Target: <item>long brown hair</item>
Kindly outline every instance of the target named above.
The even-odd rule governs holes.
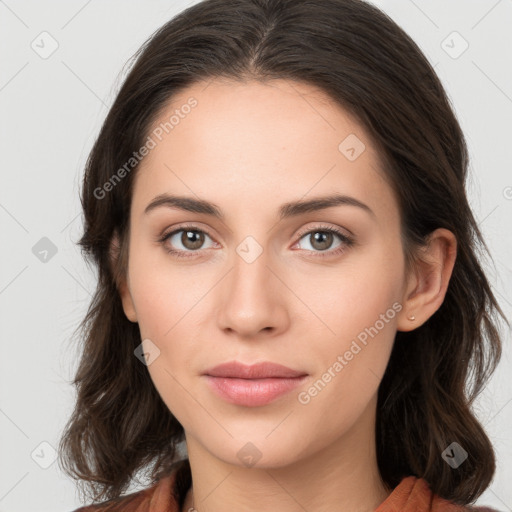
[[[490,484],[495,471],[495,456],[491,442],[470,407],[500,361],[502,351],[498,320],[505,319],[479,261],[480,254],[489,253],[464,192],[469,159],[465,139],[446,94],[434,70],[413,40],[382,11],[360,0],[205,0],[186,9],[157,30],[133,57],[135,61],[108,114],[87,160],[81,196],[85,229],[78,243],[98,271],[98,287],[80,328],[81,358],[73,383],[77,390],[76,404],[59,444],[59,466],[91,490],[94,501],[117,497],[125,491],[138,471],[151,467],[151,482],[166,474],[177,459],[176,445],[185,438],[183,428],[165,405],[154,386],[146,368],[133,354],[141,340],[139,328],[125,317],[117,287],[127,270],[129,223],[133,181],[138,166],[126,167],[134,152],[144,144],[153,121],[179,91],[199,81],[223,77],[237,81],[285,79],[312,84],[329,95],[358,120],[371,137],[382,159],[382,168],[399,201],[403,247],[408,269],[414,264],[429,233],[441,226],[455,233],[459,251],[444,302],[428,321],[411,332],[397,332],[388,367],[379,388],[376,431],[377,461],[383,481],[393,489],[407,474],[424,478],[436,494],[460,504],[472,503]],[[468,458],[454,471],[440,455],[454,440],[468,453]],[[110,266],[110,245],[115,233],[119,236],[119,258]],[[112,177],[125,165],[122,179],[112,182]]]

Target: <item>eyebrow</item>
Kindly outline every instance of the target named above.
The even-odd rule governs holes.
[[[366,204],[351,196],[336,194],[327,196],[314,198],[307,200],[302,200],[285,203],[278,210],[280,220],[337,206],[353,206],[362,209],[375,218],[375,214]],[[189,197],[172,195],[165,193],[157,196],[148,204],[143,213],[147,214],[153,210],[160,207],[172,208],[190,212],[204,214],[213,216],[224,221],[224,215],[221,209],[215,204],[205,200]]]

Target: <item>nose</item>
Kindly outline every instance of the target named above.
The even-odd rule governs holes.
[[[289,318],[288,304],[290,292],[283,283],[283,277],[279,278],[280,269],[278,265],[272,265],[266,251],[262,251],[255,259],[246,256],[243,250],[239,247],[233,259],[233,264],[230,270],[223,280],[219,299],[218,324],[222,330],[237,334],[240,338],[254,338],[263,333],[274,336],[288,328]]]

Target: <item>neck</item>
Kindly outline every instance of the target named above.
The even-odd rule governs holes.
[[[381,480],[376,460],[374,427],[367,417],[361,419],[350,430],[330,444],[306,457],[300,458],[286,465],[267,464],[263,467],[248,467],[230,464],[216,457],[192,436],[186,435],[193,485],[189,490],[182,508],[182,512],[220,512],[230,508],[252,512],[278,509],[282,512],[305,510],[309,512],[329,512],[347,510],[354,512],[373,512],[389,495],[391,491]],[[296,456],[301,457],[298,448]]]

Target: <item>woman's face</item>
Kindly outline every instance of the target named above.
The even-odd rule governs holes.
[[[269,466],[285,465],[341,442],[354,449],[373,441],[377,391],[388,361],[397,329],[407,313],[402,307],[406,289],[398,207],[394,194],[380,173],[378,156],[364,130],[342,109],[312,86],[286,81],[236,83],[216,81],[197,84],[181,92],[152,126],[146,154],[137,172],[132,199],[127,287],[121,292],[126,316],[139,324],[152,380],[164,402],[185,429],[188,443],[193,443],[225,462],[242,466],[248,460]],[[203,374],[214,366],[232,361],[250,365],[262,362],[278,363],[307,376],[291,381],[292,390],[272,397],[263,383],[246,382],[253,399],[243,394],[234,400],[220,395],[210,383],[223,381]],[[165,194],[214,204],[222,217],[203,211],[190,211],[167,202],[146,210],[156,197]],[[324,208],[285,207],[336,195],[352,198]],[[162,243],[157,240],[174,231],[179,231]]]

